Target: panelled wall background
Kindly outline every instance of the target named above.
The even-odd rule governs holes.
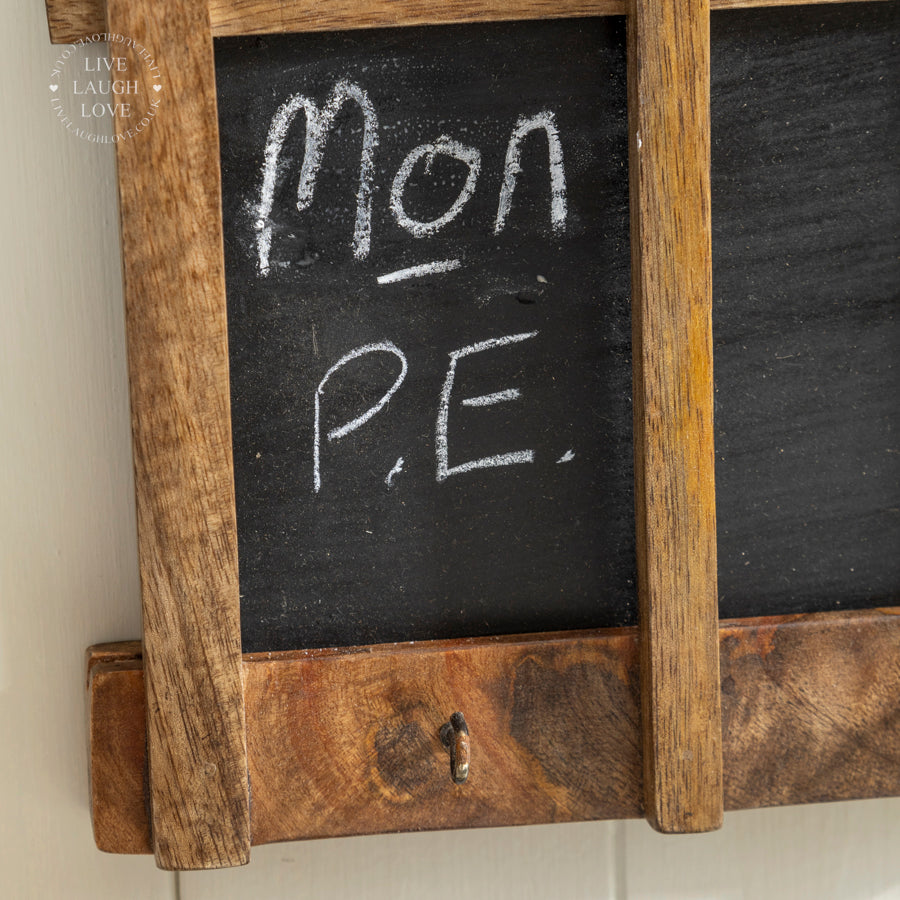
[[[49,105],[48,76],[59,49],[49,45],[43,4],[36,0],[4,0],[0,6],[0,184],[0,606],[0,898],[223,900],[248,896],[280,898],[477,898],[531,900],[542,898],[684,898],[716,900],[735,898],[900,898],[899,799],[729,814],[723,831],[710,835],[662,839],[643,822],[585,824],[349,839],[255,848],[250,866],[240,870],[177,876],[156,871],[151,858],[106,857],[93,848],[87,807],[83,651],[89,643],[139,636],[140,624],[114,163],[111,147],[96,147],[64,133]]]

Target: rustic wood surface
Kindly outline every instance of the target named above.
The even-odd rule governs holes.
[[[626,14],[626,0],[454,0],[446,2],[427,2],[423,0],[342,0],[327,3],[304,0],[210,0],[209,9],[214,36],[331,30],[355,28],[457,23],[477,21],[504,21],[534,18],[554,18]],[[105,0],[45,0],[52,44],[71,43],[90,35],[107,31]],[[712,9],[722,9],[803,4],[817,2],[843,2],[843,0],[711,0]]]
[[[147,729],[144,673],[140,659],[120,660],[113,654],[109,659],[93,660],[89,665],[89,759],[91,815],[96,845],[102,850],[115,848],[115,853],[151,853],[151,840],[146,758]],[[141,759],[140,766],[115,764],[111,769],[107,767],[107,761]],[[108,815],[112,809],[120,811],[114,816]],[[135,642],[138,653],[141,646]]]
[[[642,815],[638,640],[635,628],[610,631],[245,656],[244,660],[253,804],[253,843],[365,833],[628,817]],[[722,622],[720,630],[726,809],[900,795],[900,609]],[[144,727],[139,644],[132,644],[132,662],[107,662],[104,647],[94,648],[91,657],[92,808],[97,845],[110,852],[150,852],[142,785],[146,776],[146,755],[132,729]],[[439,727],[459,708],[471,729],[471,770],[465,785],[452,784]]]
[[[444,0],[437,2],[421,0],[334,0],[324,3],[307,0],[297,3],[290,0],[211,0],[210,8],[217,36],[257,33],[280,32],[327,31],[351,28],[365,28],[549,18],[576,17],[619,13],[623,10],[619,0],[499,0]]]
[[[719,828],[723,811],[719,683],[712,354],[712,277],[710,190],[709,0],[635,0],[628,24],[629,159],[631,219],[636,541],[641,635],[644,786],[647,817],[659,831],[698,832]]]
[[[832,613],[744,620],[738,628],[723,622],[720,646],[726,810],[881,796],[900,795],[900,608],[857,613]]]
[[[115,44],[113,54],[127,57],[129,78],[139,82],[135,103],[161,101],[161,111],[139,135],[118,141],[117,149],[142,594],[144,661],[149,709],[150,787],[153,837],[158,865],[172,869],[204,868],[243,863],[249,859],[249,806],[241,670],[236,528],[233,491],[226,318],[216,111],[212,46],[205,2],[168,3],[164,16],[151,0],[110,0],[110,27],[155,50],[159,81],[128,46]],[[136,121],[117,117],[116,130],[123,137]]]

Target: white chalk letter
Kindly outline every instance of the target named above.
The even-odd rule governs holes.
[[[314,493],[321,489],[320,464],[320,397],[329,378],[340,368],[352,360],[373,352],[386,352],[394,354],[401,362],[401,371],[391,387],[378,402],[359,416],[344,425],[331,429],[327,435],[329,441],[342,438],[367,422],[386,405],[404,380],[408,369],[406,358],[396,345],[389,341],[383,341],[362,346],[350,352],[344,356],[328,370],[316,389],[314,401]]]
[[[503,230],[510,210],[518,176],[521,172],[521,161],[520,145],[523,138],[532,131],[542,129],[546,132],[548,141],[551,199],[551,223],[554,231],[560,233],[565,230],[567,211],[567,200],[562,148],[553,111],[545,110],[529,118],[523,117],[519,118],[510,138],[505,159],[504,174],[494,231],[497,235]]]
[[[292,95],[277,111],[270,125],[265,148],[259,208],[256,224],[259,273],[268,274],[272,232],[269,216],[273,206],[278,163],[288,131],[300,109],[304,110],[306,118],[305,152],[298,187],[297,210],[303,212],[312,202],[316,179],[321,163],[326,140],[339,111],[348,100],[354,100],[363,111],[364,125],[353,246],[354,257],[361,259],[368,255],[371,236],[371,212],[374,169],[374,151],[378,141],[378,122],[374,108],[366,92],[356,84],[341,79],[334,87],[324,107],[320,109],[312,100],[299,94]]]
[[[389,488],[392,487],[393,478],[397,475],[402,472],[404,464],[404,458],[401,456],[392,468],[388,473],[385,479],[385,483]]]
[[[392,186],[390,197],[390,208],[397,222],[415,237],[423,237],[433,234],[456,217],[473,194],[481,164],[481,153],[475,148],[465,146],[443,134],[433,143],[417,146],[407,156],[396,173]],[[425,173],[430,173],[434,159],[437,154],[446,155],[465,163],[469,169],[466,182],[452,205],[442,216],[427,222],[415,220],[408,216],[403,206],[402,197],[407,181],[420,158],[426,157]]]
[[[452,467],[448,467],[448,424],[450,397],[454,383],[457,360],[473,354],[527,340],[537,335],[537,331],[490,339],[450,352],[450,363],[440,399],[436,430],[437,482],[443,481],[451,475],[460,474],[476,469],[534,462],[534,450],[516,451],[470,461]],[[468,405],[487,405],[517,398],[520,393],[514,389],[477,398],[476,401],[488,400],[490,403],[478,402]]]

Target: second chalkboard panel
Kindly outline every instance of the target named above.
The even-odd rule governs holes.
[[[900,4],[854,3],[714,13],[712,30],[713,230],[718,542],[720,611],[725,618],[887,605],[900,598],[900,130]]]

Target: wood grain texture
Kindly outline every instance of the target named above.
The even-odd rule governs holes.
[[[858,613],[827,613],[743,620],[740,628],[724,626],[721,633],[721,677],[723,714],[726,809],[734,809],[896,795],[900,790],[900,610],[896,609]]]
[[[254,784],[253,844],[351,834],[630,817],[642,815],[638,638],[635,628],[526,638],[486,639],[244,656],[251,781]],[[726,809],[900,795],[900,609],[725,621],[720,628]],[[147,764],[141,743],[115,737],[143,718],[143,693],[136,685],[141,670],[120,662],[104,663],[104,647],[98,647],[90,685],[94,830],[109,852],[134,852],[135,837],[146,833],[146,813],[139,791]],[[462,709],[470,727],[472,763],[467,784],[453,786],[438,732],[449,711]],[[103,788],[107,785],[131,785],[130,792]]]
[[[56,44],[74,43],[94,33],[107,31],[106,4],[105,0],[81,0],[75,3],[68,0],[45,0],[47,18],[51,43]]]
[[[207,868],[245,863],[249,857],[249,805],[241,677],[239,606],[217,128],[212,43],[204,2],[168,3],[164,15],[157,3],[114,0],[109,5],[110,27],[150,50],[159,67],[160,94],[151,91],[151,70],[137,58],[135,49],[116,44],[115,54],[128,57],[129,77],[139,81],[139,98],[163,97],[157,114],[141,134],[129,135],[134,120],[117,118],[117,147],[142,596],[144,659],[149,712],[150,787],[153,837],[158,866],[171,869]]]
[[[214,36],[336,30],[356,28],[553,18],[626,14],[626,0],[452,0],[448,2],[428,2],[424,0],[343,0],[326,4],[308,0],[210,0],[209,11]],[[45,0],[51,41],[56,44],[72,43],[89,35],[107,31],[105,0]],[[802,4],[817,2],[843,2],[843,0],[712,0],[711,9],[723,9]]]
[[[709,0],[635,0],[628,23],[629,136],[633,327],[635,490],[638,590],[642,643],[642,698],[644,738],[644,784],[647,819],[663,832],[700,832],[721,827],[723,809],[717,624],[715,489],[713,424],[711,220],[710,211]]]
[[[109,661],[103,660],[89,665],[90,791],[91,816],[96,846],[102,851],[132,853],[150,853],[151,840],[146,758],[146,709],[143,668],[140,661],[117,659],[114,654]],[[141,767],[108,765],[106,760],[141,759]],[[112,809],[121,810],[121,815],[109,816]],[[133,714],[137,708],[143,711],[137,715]],[[115,727],[108,727],[114,721]]]
[[[211,0],[210,8],[217,36],[279,32],[296,32],[438,24],[593,16],[621,13],[624,8],[619,0],[483,0],[446,0],[442,3],[419,0],[335,0],[327,3],[305,0],[298,2],[286,0]]]

